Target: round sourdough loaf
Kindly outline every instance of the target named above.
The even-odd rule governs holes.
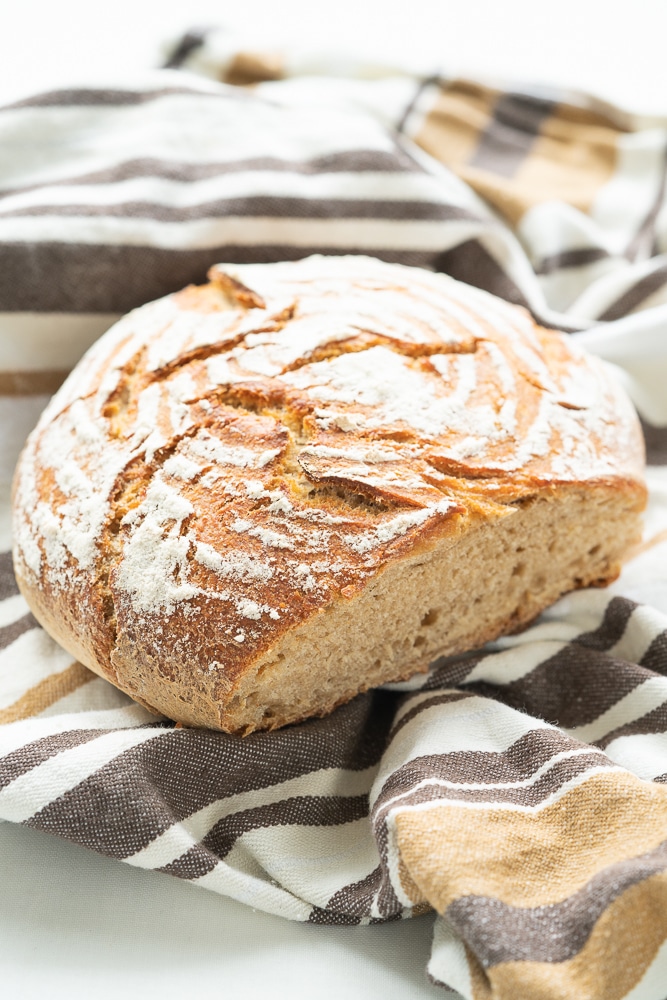
[[[362,690],[423,671],[438,656],[460,652],[522,627],[566,590],[609,582],[638,533],[644,500],[642,435],[632,405],[601,363],[580,351],[573,339],[537,326],[527,312],[447,277],[362,257],[314,257],[291,263],[212,267],[209,285],[189,288],[131,312],[96,343],[52,400],[25,448],[15,479],[15,566],[21,588],[38,621],[75,657],[151,709],[186,724],[246,733],[326,713]]]

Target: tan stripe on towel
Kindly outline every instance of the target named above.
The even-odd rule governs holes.
[[[462,81],[456,81],[443,89],[414,139],[422,147],[458,174],[515,226],[526,210],[545,201],[562,200],[587,213],[598,191],[612,176],[616,162],[618,138],[624,131],[614,126],[603,115],[561,104],[541,124],[538,136],[533,140],[524,160],[510,178],[470,163],[477,151],[480,137],[491,121],[499,92]],[[519,129],[516,141],[522,137]]]
[[[416,143],[451,169],[455,169],[465,163],[477,150],[480,138],[492,120],[492,110],[499,95],[498,91],[464,80],[454,80],[443,86],[430,110],[422,122],[421,127],[413,138]]]
[[[588,212],[597,193],[613,174],[617,157],[617,143],[621,132],[608,126],[594,126],[569,120],[568,109],[559,109],[542,123],[541,132],[530,155],[518,171],[514,179],[518,191],[523,191],[525,200],[533,204],[548,200],[561,200],[584,212]]]
[[[26,371],[0,372],[0,396],[20,396],[49,395],[55,393],[70,372],[66,370],[45,370],[43,371]]]
[[[599,997],[605,1000],[621,1000],[639,983],[667,936],[667,873],[660,873],[631,887],[610,904],[597,922],[587,942],[572,959],[561,963],[521,961],[504,963],[487,971],[492,988],[484,994],[476,982],[475,1000],[489,1000],[493,996],[519,997],[523,1000],[561,1000],[567,998]]]
[[[410,875],[423,894],[441,914],[458,897],[469,895],[492,896],[512,906],[533,907],[557,903],[581,889],[597,873],[608,866],[643,854],[657,847],[665,839],[667,828],[667,786],[645,782],[629,773],[609,771],[593,775],[538,811],[523,811],[516,808],[468,808],[451,803],[400,813],[396,821],[399,849]],[[594,829],[605,833],[588,839],[581,832]]]
[[[238,52],[234,56],[223,74],[223,83],[239,86],[246,86],[268,81],[280,80],[284,75],[284,64],[282,56],[278,53],[264,52]]]
[[[50,675],[30,689],[19,699],[7,708],[0,710],[0,724],[6,724],[25,719],[38,714],[65,696],[70,694],[90,681],[94,679],[96,675],[78,662],[73,662],[71,666],[55,675]]]

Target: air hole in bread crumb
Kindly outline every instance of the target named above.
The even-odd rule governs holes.
[[[420,635],[419,636],[418,635],[414,641],[413,646],[414,647],[418,647],[422,646],[426,643],[426,639],[424,636]]]
[[[602,547],[598,544],[593,547],[588,551],[588,555],[593,557],[597,555],[600,551]]]
[[[513,569],[512,574],[515,577],[524,575],[525,570],[525,563],[517,563]]]
[[[427,626],[431,626],[437,622],[439,616],[439,612],[435,609],[430,609],[427,613],[421,620],[421,624],[423,627]]]
[[[256,676],[258,678],[265,674],[270,669],[277,666],[281,661],[284,661],[285,657],[285,653],[278,653],[277,658],[261,665],[260,666],[257,671]]]

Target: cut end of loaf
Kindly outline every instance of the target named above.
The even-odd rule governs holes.
[[[363,690],[425,671],[434,659],[476,648],[501,635],[522,629],[559,596],[576,588],[608,584],[619,574],[621,558],[639,534],[641,498],[626,491],[594,486],[570,489],[564,498],[548,491],[510,507],[507,516],[477,526],[457,538],[445,538],[431,550],[390,566],[352,600],[339,599],[329,611],[287,634],[270,655],[261,659],[221,710],[219,726],[226,731],[246,734],[258,729],[275,728],[315,715],[323,715]]]

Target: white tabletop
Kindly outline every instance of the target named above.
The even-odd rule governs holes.
[[[288,998],[423,998],[446,995],[426,980],[432,917],[353,930],[297,925],[255,911],[165,875],[134,869],[36,831],[0,823],[0,992],[14,1000],[45,996],[53,1000],[94,996],[98,1000],[139,997],[167,999],[192,995]],[[381,50],[453,72],[580,87],[644,113],[667,113],[667,75],[664,48],[667,8],[663,0],[635,0],[631,6],[607,0],[561,0],[557,7],[528,0],[471,0],[455,6],[445,0],[363,0],[338,0],[330,4],[308,0],[245,0],[234,10],[216,0],[114,0],[103,5],[80,0],[24,0],[0,8],[0,100],[67,82],[85,82],[159,64],[159,42],[194,24],[225,24],[260,43],[290,36],[301,46],[359,48],[359,38]],[[325,10],[336,14],[324,24]]]
[[[664,51],[667,5],[663,0],[563,0],[549,5],[528,0],[470,0],[455,4],[448,0],[243,0],[234,4],[211,0],[119,0],[95,4],[84,0],[25,0],[0,5],[0,101],[16,93],[45,88],[59,81],[84,81],[98,75],[109,77],[159,64],[160,43],[193,26],[220,25],[245,37],[246,45],[279,47],[286,41],[300,48],[371,53],[380,58],[396,58],[418,65],[441,66],[447,74],[464,73],[584,89],[634,110],[665,114],[667,73]]]
[[[0,822],[0,994],[16,1000],[48,996],[50,1000],[78,998],[164,1000],[187,997],[306,997],[318,1000],[359,997],[392,1000],[443,997],[443,991],[427,983],[425,968],[429,957],[432,917],[361,928],[335,928],[297,924],[262,913],[166,875],[134,869],[44,833]]]

